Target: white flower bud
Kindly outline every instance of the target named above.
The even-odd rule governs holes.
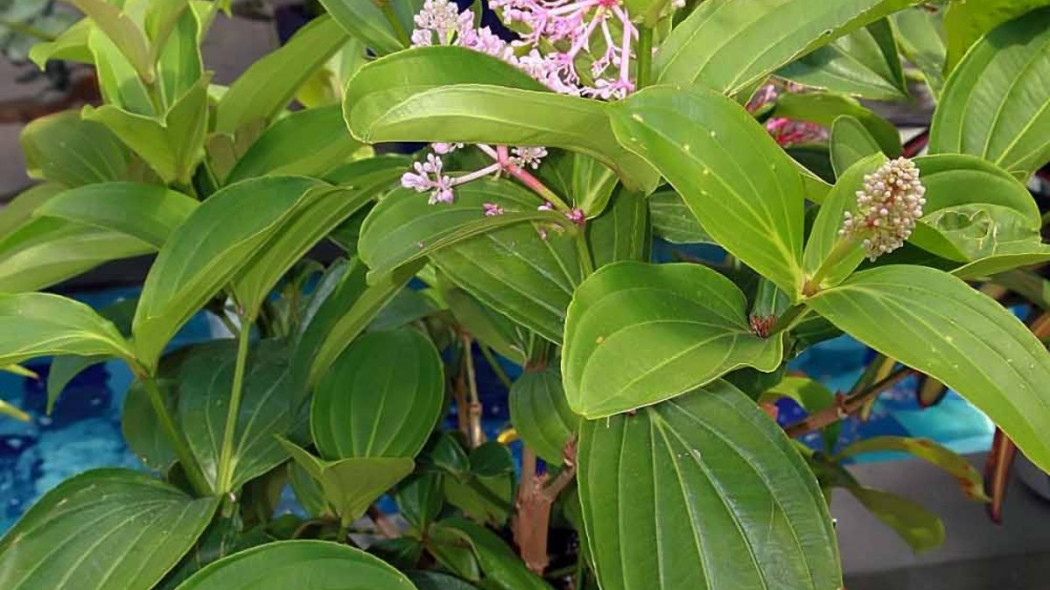
[[[912,160],[899,158],[888,162],[873,174],[864,175],[864,189],[856,193],[856,212],[845,212],[840,235],[853,237],[860,240],[870,260],[874,260],[881,254],[891,252],[902,246],[923,214],[925,188],[920,181],[920,172]]]

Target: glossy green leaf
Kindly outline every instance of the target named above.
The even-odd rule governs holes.
[[[26,160],[27,173],[34,178],[50,180],[72,187],[88,184],[127,179],[128,169],[131,157],[124,145],[104,126],[92,121],[82,120],[78,113],[67,111],[37,119],[26,126],[20,137]]]
[[[213,498],[193,499],[176,488],[145,473],[128,470],[102,469],[87,472],[65,481],[38,501],[0,541],[0,585],[7,590],[81,590],[85,588],[120,588],[124,590],[150,590],[171,569],[196,541],[214,514],[219,502]]]
[[[162,115],[162,107],[154,98],[135,65],[131,63],[118,46],[99,28],[93,27],[88,36],[88,46],[91,51],[97,74],[99,89],[104,103],[146,116]]]
[[[931,153],[962,153],[976,155],[992,162],[1019,177],[1025,178],[1050,160],[1050,6],[998,27],[975,45],[949,77],[933,120],[929,148]]]
[[[140,359],[152,367],[169,340],[181,326],[228,282],[282,226],[305,194],[322,185],[319,181],[296,177],[267,177],[245,181],[228,187],[214,194],[193,212],[186,221],[174,231],[155,261],[146,280],[134,324],[135,340]]]
[[[395,331],[371,332],[355,340],[321,378],[315,391],[311,411],[311,427],[314,442],[323,456],[332,460],[359,457],[414,457],[421,449],[437,423],[444,405],[445,384],[442,360],[433,344],[417,330],[407,327]]]
[[[643,195],[624,190],[620,190],[614,195],[610,206],[598,217],[587,222],[586,234],[593,264],[597,268],[615,262],[627,260],[649,261],[652,237],[649,220],[648,203]]]
[[[846,115],[856,118],[878,143],[882,151],[891,157],[901,156],[902,150],[900,133],[892,123],[880,117],[851,97],[830,93],[784,94],[778,100],[773,116],[807,121],[830,128],[839,117]]]
[[[782,338],[763,339],[753,334],[748,321],[746,296],[728,279],[705,266],[690,264],[651,264],[624,262],[604,267],[591,276],[576,290],[565,327],[565,346],[562,357],[562,372],[567,400],[572,410],[592,420],[650,405],[685,393],[712,381],[735,368],[750,366],[769,373],[778,367],[783,356]]]
[[[91,356],[110,356],[128,359],[132,358],[128,343],[112,323],[103,318],[86,305],[57,295],[38,293],[0,294],[0,365],[18,364],[25,360],[43,356],[66,355]]]
[[[808,86],[875,100],[899,100],[907,97],[908,91],[893,31],[888,21],[884,19],[848,34],[779,70],[777,75]]]
[[[69,383],[86,369],[103,362],[111,360],[112,356],[102,355],[96,356],[58,356],[53,359],[47,374],[47,392],[48,396],[47,413],[51,413],[58,398]],[[99,310],[99,315],[112,323],[122,336],[128,337],[131,332],[131,323],[137,303],[137,299],[122,299]]]
[[[326,461],[319,459],[292,443],[280,438],[282,444],[296,463],[305,469],[315,481],[319,483],[326,499],[334,514],[338,515],[344,525],[348,525],[362,516],[373,502],[413,471],[414,463],[411,458],[393,457],[350,458],[337,461]]]
[[[887,266],[858,273],[839,286],[808,300],[808,304],[838,327],[880,352],[943,382],[983,411],[1010,436],[1032,461],[1043,468],[1050,468],[1050,446],[1043,435],[1050,426],[1050,399],[1043,386],[1050,377],[1050,354],[1021,322],[992,299],[973,290],[962,281],[941,271],[916,266]]]
[[[516,553],[496,534],[483,526],[462,518],[455,517],[446,519],[435,525],[461,539],[471,547],[485,576],[485,585],[496,590],[551,590],[550,586],[534,573],[528,570]]]
[[[297,89],[347,41],[346,34],[332,18],[322,16],[301,29],[282,47],[252,64],[228,89],[217,106],[215,117],[215,131],[221,133],[235,133],[244,125],[258,121],[268,122],[290,102]]]
[[[288,377],[288,364],[283,351],[275,343],[264,343],[254,348],[248,362],[233,442],[231,459],[233,472],[231,488],[236,490],[244,483],[268,471],[288,459],[288,455],[275,436],[287,436],[296,425],[296,417],[290,410],[297,394]],[[212,486],[216,487],[218,467],[233,381],[237,347],[233,339],[205,345],[194,350],[181,364],[177,374],[178,421],[198,462]]]
[[[865,508],[872,512],[878,519],[895,530],[916,553],[934,549],[943,544],[945,537],[945,528],[941,519],[917,503],[896,494],[856,485],[846,487]]]
[[[419,531],[426,531],[431,523],[437,519],[444,506],[443,478],[444,474],[436,472],[422,472],[416,474],[400,486],[395,496],[401,514]]]
[[[913,438],[894,436],[879,436],[858,441],[848,446],[838,454],[838,458],[851,457],[866,453],[906,453],[944,470],[956,480],[970,499],[985,502],[990,501],[984,490],[983,476],[966,458],[931,440],[923,438]]]
[[[318,290],[325,297],[315,298],[316,304],[312,303],[304,320],[302,330],[297,338],[293,364],[293,373],[296,383],[304,383],[307,389],[312,389],[321,377],[359,334],[364,331],[380,311],[408,282],[418,269],[418,266],[408,266],[383,277],[370,285],[366,283],[367,267],[355,260],[329,276]]]
[[[340,106],[330,106],[299,111],[281,119],[263,133],[237,163],[227,179],[229,183],[253,177],[267,175],[298,175],[319,177],[347,160],[362,145],[351,137],[343,121]]]
[[[120,50],[144,81],[151,82],[154,74],[152,64],[149,57],[148,42],[143,32],[128,14],[123,13],[116,5],[105,0],[70,0],[77,8],[91,19],[94,25],[108,37]]]
[[[655,188],[658,177],[651,167],[616,143],[608,122],[606,105],[598,101],[552,93],[524,72],[494,57],[468,49],[456,47],[422,47],[399,52],[366,65],[349,82],[344,104],[344,115],[353,135],[366,143],[394,141],[435,141],[521,145],[540,145],[567,149],[591,156],[613,169],[629,187],[647,192]]]
[[[713,238],[744,263],[770,279],[787,292],[793,294],[800,289],[804,199],[802,182],[791,160],[769,135],[741,106],[716,93],[699,88],[680,89],[657,87],[643,91],[617,104],[611,115],[614,129],[620,142],[653,164],[674,187]]]
[[[83,186],[66,191],[51,199],[33,212],[36,217],[54,217],[127,234],[159,248],[163,246],[169,236],[198,207],[198,202],[190,197],[162,186],[128,182],[110,182]]]
[[[946,71],[951,71],[958,65],[970,48],[989,32],[1005,22],[1015,19],[1039,8],[1050,5],[1049,0],[983,0],[979,2],[966,1],[949,3],[944,9],[943,23],[947,47]]]
[[[649,210],[653,233],[664,240],[674,244],[686,244],[713,243],[712,238],[706,233],[681,196],[673,190],[659,190],[649,197]]]
[[[43,71],[50,60],[63,60],[84,63],[92,63],[92,56],[88,46],[88,36],[93,26],[90,19],[84,18],[74,24],[57,36],[54,40],[35,44],[28,53],[28,59]]]
[[[596,217],[603,212],[618,184],[618,178],[614,172],[594,158],[578,152],[555,151],[544,159],[543,163],[535,173],[539,177],[556,193],[569,199],[590,218]]]
[[[947,52],[943,19],[943,11],[930,11],[926,5],[907,8],[894,14],[893,18],[901,51],[909,61],[920,69],[935,100],[939,97],[944,85],[944,71],[947,58]]]
[[[729,0],[714,0],[702,3],[682,22],[678,24],[661,46],[654,59],[654,72],[659,83],[701,84],[727,94],[733,94],[761,80],[782,66],[842,36],[912,4],[914,0],[842,0],[816,3],[811,0],[775,0],[759,4]]]
[[[565,447],[577,430],[579,419],[568,406],[560,374],[554,367],[539,371],[527,371],[513,383],[509,396],[509,402],[511,422],[525,444],[548,464],[559,465],[563,464]]]
[[[321,3],[336,22],[351,36],[361,40],[371,49],[380,55],[392,53],[404,48],[405,43],[401,40],[379,5],[371,0],[321,0]]]
[[[197,83],[204,73],[200,44],[200,39],[207,25],[201,20],[208,20],[208,15],[198,13],[211,8],[198,9],[199,4],[185,0],[169,0],[165,2],[151,2],[147,9],[146,22],[147,33],[151,39],[151,52],[156,57],[158,85],[164,105],[174,104]]]
[[[458,452],[460,456],[453,454],[451,463],[439,466],[454,476],[444,478],[446,496],[448,503],[458,508],[475,521],[501,527],[505,525],[513,512],[516,475],[514,461],[508,448],[496,441],[489,441],[472,450],[468,458],[463,456],[459,443],[447,436],[443,440],[446,451]],[[467,459],[467,465],[457,464],[461,459]],[[433,453],[427,457],[433,462]]]
[[[457,321],[480,343],[491,348],[500,355],[513,362],[523,365],[527,356],[524,332],[508,318],[490,309],[464,290],[454,287],[441,285],[442,298]]]
[[[584,423],[582,428],[579,455],[579,491],[589,546],[601,587],[605,590],[665,590],[691,588],[835,589],[842,585],[835,535],[825,501],[812,473],[781,429],[744,394],[722,381],[637,413]]]
[[[401,573],[381,560],[358,549],[339,543],[311,540],[291,540],[267,544],[234,554],[205,567],[178,586],[177,590],[228,590],[235,587],[249,587],[255,590],[286,590],[334,588],[341,590],[415,590],[415,586]]]
[[[468,239],[504,227],[531,221],[552,223],[573,226],[561,213],[535,210],[544,203],[534,193],[508,180],[480,179],[456,189],[456,201],[450,204],[429,204],[429,195],[405,188],[397,189],[381,200],[368,216],[362,226],[358,247],[362,259],[371,269],[370,275],[383,275],[404,264],[417,260]],[[504,209],[504,216],[486,216],[484,203],[495,203]],[[528,223],[527,228],[535,232]]]
[[[882,152],[882,148],[862,123],[854,117],[847,115],[843,115],[834,120],[831,131],[829,146],[830,150],[831,162],[837,178],[843,176],[849,168],[866,157]]]

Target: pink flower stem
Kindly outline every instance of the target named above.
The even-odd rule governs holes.
[[[572,210],[559,196],[546,186],[537,178],[523,169],[511,163],[507,146],[497,146],[496,151],[497,164],[510,176],[514,178],[562,211],[568,213]],[[481,149],[489,155],[493,155],[490,147],[485,146]]]
[[[455,186],[469,182],[498,172],[504,167],[498,162],[487,167],[465,175],[453,178],[451,184]]]

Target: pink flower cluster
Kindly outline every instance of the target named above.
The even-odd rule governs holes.
[[[808,143],[818,143],[827,141],[829,133],[826,127],[810,122],[780,117],[774,117],[765,122],[765,127],[781,147],[788,147]],[[805,87],[790,82],[784,83],[773,82],[762,86],[747,105],[748,110],[753,113],[765,106],[775,102],[782,92],[793,93],[805,92]]]

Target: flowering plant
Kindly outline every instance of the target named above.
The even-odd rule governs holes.
[[[51,403],[85,366],[116,359],[136,375],[123,415],[128,443],[161,478],[121,468],[89,471],[52,489],[0,542],[0,586],[7,590],[294,588],[678,590],[684,588],[840,589],[843,575],[828,505],[832,487],[851,492],[919,551],[941,543],[945,527],[913,502],[862,485],[842,463],[871,451],[905,451],[949,471],[975,501],[989,500],[980,478],[965,460],[932,441],[885,437],[844,444],[838,423],[914,373],[953,389],[986,413],[1037,466],[1050,469],[1049,354],[1032,331],[975,286],[1020,284],[1018,270],[1050,261],[1039,208],[1023,183],[1050,161],[1047,59],[1026,59],[1050,45],[1050,10],[1021,2],[937,6],[905,0],[491,0],[468,8],[445,0],[323,0],[324,14],[226,88],[212,84],[198,48],[223,1],[71,0],[87,17],[53,42],[35,47],[33,60],[80,59],[95,64],[105,104],[38,120],[22,136],[30,172],[41,180],[0,216],[0,367],[27,374],[38,357],[55,357],[47,378]],[[107,261],[151,253],[157,254],[138,298],[98,311],[44,290]],[[786,367],[807,348],[845,332],[879,355],[849,392],[838,394]],[[910,92],[901,52],[938,102],[929,132],[903,145],[898,129],[856,99],[905,100]],[[506,384],[510,427],[485,432],[478,359]],[[170,340],[198,312],[217,320],[233,337],[171,351]],[[799,403],[809,416],[783,427],[771,418],[784,397]],[[325,266],[307,256],[325,238],[341,246],[345,256]],[[274,517],[281,489],[292,488],[303,512]],[[424,145],[413,158],[375,153],[396,141]],[[451,405],[456,425],[440,427]],[[520,444],[520,469],[508,448]]]

